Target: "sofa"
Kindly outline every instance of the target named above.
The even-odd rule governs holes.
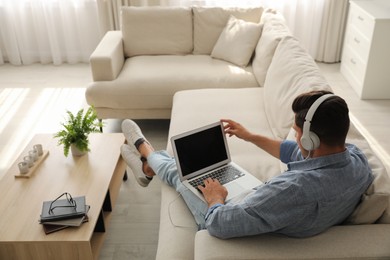
[[[361,201],[353,213],[341,224],[330,228],[321,234],[307,238],[294,238],[273,234],[268,234],[224,240],[210,236],[206,230],[199,231],[184,201],[172,187],[162,184],[160,223],[157,259],[195,259],[199,260],[212,259],[358,259],[390,259],[390,177],[388,171],[388,163],[384,166],[384,161],[374,147],[370,145],[352,121],[346,142],[354,143],[363,150],[367,157],[375,178],[373,182],[362,197]],[[293,99],[301,93],[319,89],[331,90],[314,61],[291,35],[281,36],[274,30],[262,31],[278,39],[267,71],[263,87],[255,88],[186,90],[177,92],[174,97],[169,133],[169,137],[191,129],[217,121],[222,118],[230,118],[241,123],[250,130],[273,138],[294,140],[293,117],[291,106]],[[264,182],[286,170],[286,165],[250,143],[231,137],[228,142],[232,160]],[[166,150],[173,152],[169,142]]]
[[[225,118],[236,120],[252,131],[278,139],[295,139],[292,129],[293,119],[291,105],[294,98],[300,93],[319,89],[332,90],[313,60],[290,33],[281,15],[274,11],[261,8],[231,9],[191,7],[193,8],[123,8],[122,13],[122,31],[107,33],[91,57],[91,65],[94,82],[87,88],[86,97],[89,104],[94,105],[100,118],[170,118],[169,137]],[[371,147],[352,121],[347,141],[355,144],[364,151],[375,176],[373,184],[367,189],[355,211],[342,224],[335,226],[316,236],[301,239],[272,234],[268,234],[224,240],[210,236],[206,230],[198,230],[191,214],[180,195],[171,187],[162,183],[159,239],[156,259],[375,259],[390,259],[390,176],[376,147]],[[276,175],[282,174],[287,166],[253,145],[233,137],[228,139],[230,153],[234,161],[264,182]],[[260,29],[260,35],[241,42],[247,31],[258,33]],[[234,49],[228,40],[232,40],[241,48]],[[167,150],[172,154],[172,149],[168,141]],[[139,39],[138,45],[134,43],[132,37]],[[140,27],[144,34],[137,31]]]
[[[86,89],[86,99],[89,105],[94,105],[99,118],[166,119],[170,118],[173,96],[179,90],[211,88],[245,88],[260,87],[264,80],[259,81],[254,77],[253,67],[265,75],[266,68],[261,66],[252,66],[252,55],[259,40],[262,29],[260,22],[264,9],[262,7],[252,8],[157,7],[123,7],[121,11],[121,31],[108,31],[90,57],[90,64],[93,81]],[[225,36],[233,36],[240,45],[240,50],[231,47],[223,38],[216,44],[231,15],[231,28],[240,28],[239,32],[234,34],[227,26]]]

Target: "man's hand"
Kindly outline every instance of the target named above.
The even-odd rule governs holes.
[[[224,128],[225,134],[229,134],[229,137],[233,136],[233,135],[237,137],[246,141],[250,141],[251,137],[252,139],[253,134],[250,132],[240,124],[232,120],[226,119],[221,119],[221,122],[224,123]]]
[[[221,185],[217,179],[213,179],[209,178],[204,181],[204,186],[200,185],[197,187],[200,189],[204,196],[207,203],[208,203],[208,207],[210,207],[218,203],[224,204],[226,198],[228,194],[227,189],[223,186]]]

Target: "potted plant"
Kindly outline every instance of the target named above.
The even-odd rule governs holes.
[[[64,145],[64,155],[67,157],[69,153],[69,149],[71,149],[73,155],[80,156],[90,151],[89,147],[89,143],[88,134],[95,132],[100,132],[103,125],[102,121],[98,120],[96,112],[93,107],[89,107],[84,115],[84,109],[79,110],[75,115],[68,111],[67,110],[68,117],[66,122],[61,124],[65,128],[54,135],[55,138],[59,138],[58,145]]]

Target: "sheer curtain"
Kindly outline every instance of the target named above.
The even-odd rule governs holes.
[[[53,63],[57,65],[65,62],[69,63],[88,62],[90,55],[100,40],[100,33],[98,23],[98,16],[96,2],[95,0],[0,0],[0,63],[9,62],[15,65],[30,64],[38,62],[43,63]]]
[[[324,9],[319,41],[318,46],[317,54],[314,58],[318,61],[329,63],[339,62],[341,58],[341,54],[346,22],[347,18],[348,4],[348,0],[327,0],[325,4]]]
[[[69,63],[88,62],[91,54],[104,34],[109,30],[119,30],[119,23],[120,7],[125,5],[140,6],[150,6],[155,5],[170,6],[174,5],[179,6],[201,5],[210,6],[262,6],[278,9],[285,17],[289,27],[294,35],[300,40],[302,46],[308,50],[312,57],[320,61],[331,62],[336,62],[340,61],[340,55],[347,9],[348,0],[43,0],[42,0],[0,0],[0,64],[7,62],[17,65],[36,63],[34,62],[61,64],[65,62]]]

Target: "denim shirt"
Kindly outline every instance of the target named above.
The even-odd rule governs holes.
[[[359,202],[362,195],[374,179],[366,158],[360,149],[348,143],[344,152],[321,157],[304,159],[296,142],[290,141],[282,141],[280,148],[280,160],[287,164],[288,170],[256,188],[240,202],[215,205],[208,210],[205,218],[207,231],[212,235],[221,238],[228,238],[246,236],[272,232],[295,237],[308,237],[319,233],[334,225],[342,223],[353,211]]]

